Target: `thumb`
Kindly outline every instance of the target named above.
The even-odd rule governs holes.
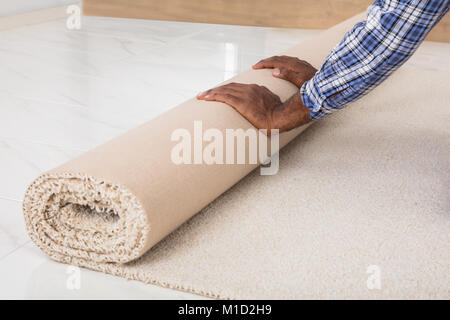
[[[281,68],[275,68],[272,73],[274,77],[275,77],[286,80],[296,85],[297,85],[299,81],[298,82],[299,75],[295,72],[287,69]]]
[[[289,70],[282,68],[275,68],[273,71],[273,76],[283,79],[287,80],[291,80],[290,79],[292,75],[292,72]]]

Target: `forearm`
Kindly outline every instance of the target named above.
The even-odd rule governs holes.
[[[277,129],[281,132],[287,131],[299,126],[307,123],[311,121],[310,114],[310,110],[304,106],[301,96],[299,91],[280,106],[275,109],[272,114],[272,128]]]
[[[319,119],[335,111],[343,108],[350,102],[362,97],[378,85],[397,69],[412,55],[428,33],[445,14],[448,10],[449,0],[418,0],[405,3],[399,3],[392,1],[377,1],[368,9],[367,20],[356,25],[347,33],[342,41],[332,50],[319,70],[312,79],[304,83],[300,90],[303,104],[310,110],[310,118]],[[396,6],[392,7],[393,2]]]

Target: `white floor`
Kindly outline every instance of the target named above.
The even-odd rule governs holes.
[[[136,298],[160,299],[199,298],[189,294],[140,283],[81,269],[79,288],[70,285],[77,271],[50,260],[31,243],[25,231],[21,210],[21,200],[26,187],[38,174],[59,164],[138,125],[202,91],[223,81],[248,68],[259,59],[279,53],[318,32],[314,30],[295,30],[104,18],[83,17],[81,30],[67,30],[65,19],[0,32],[0,299],[31,298]],[[426,43],[408,63],[432,69],[450,69],[450,44]]]

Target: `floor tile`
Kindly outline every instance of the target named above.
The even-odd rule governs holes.
[[[21,247],[30,241],[25,229],[24,219],[22,213],[22,203],[18,201],[7,200],[0,197],[0,262],[9,254]]]
[[[5,198],[17,200],[22,200],[26,187],[40,174],[45,171],[58,166],[81,153],[81,150],[74,150],[66,149],[56,146],[47,145],[23,141],[14,139],[0,139],[0,198]]]
[[[0,299],[206,299],[196,295],[129,280],[101,273],[62,264],[51,260],[46,256],[32,243],[28,243],[10,254],[0,261]]]
[[[69,149],[86,150],[113,138],[118,135],[140,124],[146,120],[143,116],[145,110],[138,115],[124,112],[117,113],[105,112],[98,108],[89,108],[84,106],[60,104],[16,97],[0,93],[0,99],[3,105],[0,120],[0,138],[12,138],[64,147]]]

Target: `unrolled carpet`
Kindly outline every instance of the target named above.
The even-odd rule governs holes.
[[[201,120],[205,129],[248,129],[252,126],[231,108],[220,103],[190,100],[135,129],[37,178],[26,191],[23,207],[26,223],[31,239],[47,254],[55,260],[146,282],[217,298],[449,298],[450,236],[449,158],[450,136],[449,122],[450,74],[443,72],[429,71],[405,66],[365,98],[342,111],[315,124],[305,131],[302,127],[280,136],[281,147],[298,137],[281,151],[280,172],[272,176],[261,176],[254,165],[175,165],[170,158],[172,146],[171,133],[178,128],[185,128],[192,132],[194,120]],[[355,23],[364,19],[360,14],[285,53],[309,61],[317,67],[331,49]],[[263,84],[285,100],[297,89],[287,82],[273,78],[269,70],[245,72],[230,81]]]

